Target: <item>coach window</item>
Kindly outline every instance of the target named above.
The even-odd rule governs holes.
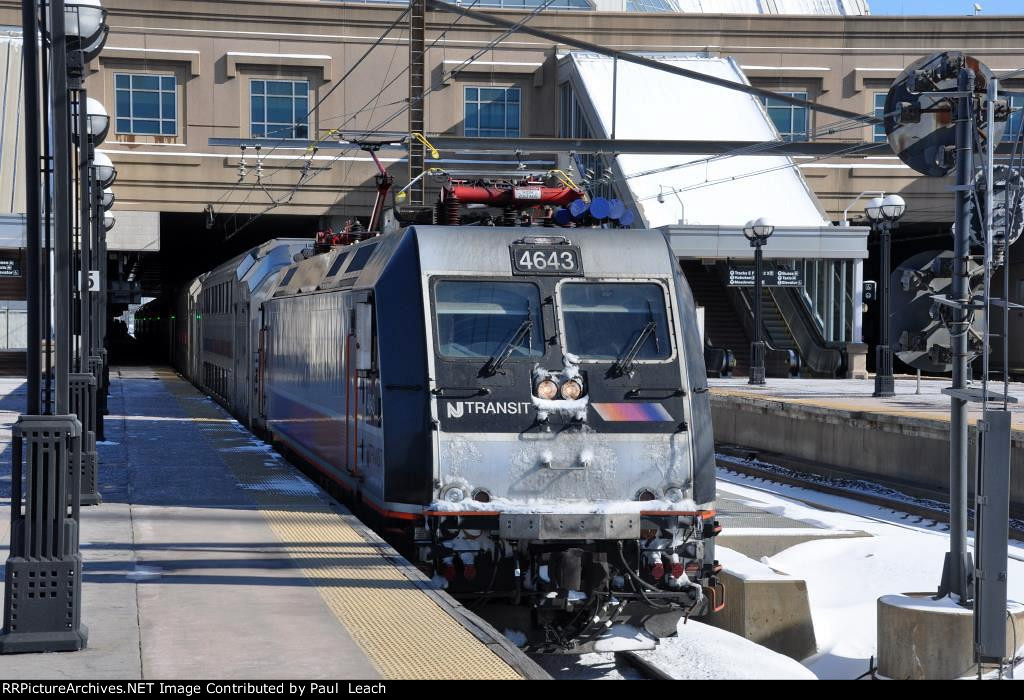
[[[614,361],[623,357],[639,342],[634,359],[638,361],[664,361],[672,356],[671,334],[666,309],[664,288],[657,283],[593,282],[567,282],[559,286],[560,306],[563,322],[565,349],[583,360]]]
[[[436,330],[440,354],[448,358],[489,358],[499,354],[507,343],[516,341],[509,359],[539,357],[544,354],[544,340],[539,291],[535,284],[521,282],[465,281],[443,280],[435,285]]]

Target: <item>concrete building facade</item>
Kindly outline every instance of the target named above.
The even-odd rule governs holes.
[[[108,106],[116,125],[103,148],[119,167],[116,210],[201,214],[210,205],[217,216],[260,213],[271,207],[277,213],[348,216],[362,212],[372,197],[372,164],[362,152],[271,150],[245,156],[245,175],[240,177],[240,149],[208,147],[209,137],[253,137],[257,86],[290,82],[307,90],[305,105],[324,99],[311,116],[307,134],[323,136],[335,129],[406,131],[408,28],[404,19],[383,39],[379,38],[402,12],[402,6],[295,1],[199,0],[185,3],[150,0],[107,0],[111,36],[86,83],[90,94]],[[548,9],[529,24],[626,51],[685,52],[734,57],[754,85],[806,95],[810,100],[862,113],[874,113],[877,100],[900,70],[918,57],[944,49],[961,49],[977,55],[999,74],[1024,66],[1024,17],[909,18],[860,16],[731,15],[598,12]],[[518,135],[555,137],[559,132],[557,57],[567,49],[515,33],[454,76],[450,71],[497,36],[499,31],[447,13],[427,13],[427,132],[463,135],[471,88],[519,88]],[[858,193],[871,189],[904,193],[910,206],[907,221],[946,221],[951,203],[942,181],[918,176],[894,156],[802,162],[800,167],[834,221]],[[145,134],[120,116],[116,83],[118,76],[159,76],[164,119],[158,134]],[[837,118],[797,110],[787,137],[826,140],[872,140],[877,136],[869,126],[824,133]],[[19,2],[1,0],[0,24],[17,25]],[[487,9],[517,20],[524,11]],[[371,46],[376,46],[357,67],[355,62]],[[397,167],[394,174],[401,184],[404,169]],[[1024,80],[1014,80],[1007,87],[1024,87]],[[672,133],[671,138],[700,137]]]
[[[242,246],[274,235],[311,235],[316,228],[366,214],[374,196],[374,166],[367,153],[336,145],[339,133],[408,134],[409,25],[404,3],[355,3],[302,0],[195,0],[187,2],[105,0],[111,33],[102,54],[90,66],[86,89],[109,110],[113,126],[102,148],[118,168],[114,214],[133,240],[113,269],[145,278],[147,293],[155,293],[212,266]],[[862,114],[876,114],[893,79],[915,59],[946,49],[962,50],[979,57],[1000,77],[1024,66],[1024,17],[874,17],[862,0],[773,1],[765,14],[746,15],[743,2],[727,3],[730,13],[708,14],[696,3],[673,3],[671,12],[641,12],[643,2],[610,3],[560,3],[528,19],[529,25],[624,51],[732,58],[751,84]],[[564,59],[570,48],[515,32],[495,44],[502,31],[446,12],[426,13],[426,135],[555,137],[566,134],[577,115],[565,95]],[[922,177],[891,155],[795,160],[829,220],[838,223],[862,191],[900,192],[909,207],[896,243],[895,261],[908,249],[948,247],[952,205],[947,179]],[[885,140],[880,130],[812,111],[769,103],[764,107],[784,139],[855,142]],[[400,187],[407,182],[407,167],[402,150],[380,152]],[[266,139],[260,150],[207,145],[214,137]],[[0,25],[16,26],[20,20],[20,2],[0,0]],[[518,22],[531,8],[511,9],[486,2],[478,7]],[[282,137],[323,141],[318,149],[273,146]],[[479,154],[442,153],[441,167],[482,158]],[[651,138],[700,139],[700,134],[658,133]],[[1014,78],[1003,88],[1024,89],[1024,78]],[[1019,112],[1007,133],[1021,129]],[[861,203],[849,215],[862,219]],[[862,274],[874,278],[870,260]]]

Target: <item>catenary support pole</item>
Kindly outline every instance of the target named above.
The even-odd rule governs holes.
[[[956,174],[954,244],[954,254],[951,296],[960,305],[952,309],[951,340],[952,362],[952,390],[962,390],[967,387],[968,371],[967,353],[970,316],[967,306],[970,300],[969,264],[970,260],[971,188],[974,181],[974,120],[973,97],[976,76],[973,70],[963,65],[959,71],[956,119]],[[954,395],[951,399],[950,428],[950,548],[943,567],[943,578],[939,593],[956,595],[963,603],[971,599],[970,572],[973,568],[967,549],[967,487],[968,445],[967,400]]]
[[[411,0],[409,18],[409,133],[423,133],[425,128],[425,13],[426,9],[425,0]],[[418,139],[411,139],[409,145],[408,163],[409,171],[409,182],[416,182],[409,190],[409,205],[414,206],[423,206],[425,199],[425,178],[421,177],[425,169],[426,148]]]

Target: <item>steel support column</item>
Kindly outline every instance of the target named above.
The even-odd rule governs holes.
[[[972,195],[970,188],[974,180],[974,108],[975,72],[964,66],[959,71],[956,119],[956,180],[953,272],[950,299],[960,305],[951,310],[952,391],[965,389],[968,381],[967,336],[970,324],[970,315],[966,307],[970,302],[970,280],[969,276],[971,213],[970,199]],[[971,572],[973,565],[967,550],[967,489],[968,443],[967,400],[951,395],[950,446],[950,547],[944,563],[940,594],[954,594],[964,603],[972,598]]]

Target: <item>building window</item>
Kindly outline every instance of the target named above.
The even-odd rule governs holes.
[[[302,139],[308,138],[308,103],[309,81],[273,80],[251,80],[251,137],[295,138]]]
[[[1013,94],[1007,96],[1008,103],[1011,110],[1004,132],[1003,139],[1005,141],[1015,142],[1021,132],[1022,124],[1024,120],[1024,95]]]
[[[133,74],[115,73],[116,110],[116,133],[151,135],[176,135],[176,96],[177,92],[175,76],[143,74]]]
[[[880,119],[884,119],[885,113],[885,104],[887,96],[887,92],[874,92],[874,116]],[[885,142],[887,138],[884,124],[875,124],[873,127],[873,142]]]
[[[465,87],[464,136],[495,137],[514,137],[520,135],[521,101],[521,88]]]
[[[806,141],[808,137],[808,108],[792,105],[782,101],[770,98],[761,98],[769,115],[784,141]],[[808,99],[808,92],[779,92],[779,94],[804,100]]]

